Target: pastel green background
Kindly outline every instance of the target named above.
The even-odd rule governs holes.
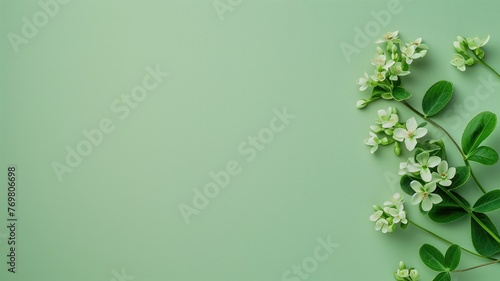
[[[311,280],[391,280],[400,259],[420,269],[424,281],[434,276],[418,259],[418,248],[427,241],[443,249],[445,245],[413,228],[388,235],[375,232],[369,218],[372,204],[380,204],[399,189],[395,176],[399,161],[388,148],[371,155],[363,142],[378,111],[395,103],[374,103],[362,111],[355,108],[356,99],[367,97],[354,82],[366,71],[370,71],[375,44],[360,46],[348,63],[340,47],[342,42],[354,45],[355,28],[363,29],[375,19],[372,13],[387,9],[388,1],[242,1],[220,19],[211,1],[76,1],[70,1],[15,54],[6,35],[10,32],[21,34],[22,17],[31,18],[40,8],[36,1],[0,1],[0,106],[1,152],[0,235],[6,233],[6,167],[14,163],[18,170],[18,265],[16,274],[7,273],[5,236],[0,236],[0,280],[46,280],[112,280],[123,269],[137,281],[170,280],[188,281],[195,280],[282,280],[282,274],[312,255],[321,237],[340,245],[306,279]],[[452,42],[456,36],[492,35],[486,48],[487,60],[500,69],[500,32],[497,27],[499,5],[494,1],[397,1],[400,11],[369,41],[374,41],[388,31],[399,30],[405,41],[422,36],[430,48],[427,58],[413,64],[412,75],[403,82],[414,95],[409,101],[418,107],[425,90],[437,80],[451,80],[457,88],[448,113],[435,118],[459,137],[469,118],[484,109],[499,113],[500,89],[496,83],[492,93],[480,100],[472,97],[481,77],[488,80],[490,73],[478,66],[462,74],[449,64],[453,53]],[[59,183],[50,163],[64,161],[67,146],[75,147],[84,138],[81,131],[97,128],[102,118],[110,118],[116,127],[72,173],[65,174]],[[179,212],[179,204],[192,204],[193,192],[211,181],[209,172],[223,170],[230,159],[238,162],[243,170],[187,225]],[[109,108],[112,102],[142,82],[147,65],[171,73],[124,121]],[[296,117],[250,162],[238,150],[239,144],[269,125],[274,110],[284,108]],[[434,225],[408,205],[409,216],[457,242],[471,248],[465,221],[448,225]],[[455,280],[493,280],[500,272],[497,265],[460,275]],[[496,187],[498,167],[477,167],[477,174],[488,188]],[[500,129],[487,143],[499,150]],[[464,256],[463,267],[474,265],[481,261]],[[476,197],[473,185],[467,185],[464,192]],[[402,120],[412,115],[400,106]],[[460,105],[469,108],[460,113]]]

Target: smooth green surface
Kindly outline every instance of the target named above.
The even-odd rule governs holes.
[[[9,42],[8,33],[22,34],[23,17],[30,19],[42,9],[36,1],[0,1],[0,129],[0,180],[6,184],[6,166],[13,164],[18,168],[18,261],[16,274],[7,273],[6,254],[6,191],[4,183],[0,195],[0,280],[116,280],[122,269],[136,281],[175,280],[390,280],[400,260],[420,270],[423,280],[429,280],[435,275],[419,261],[418,250],[425,242],[443,249],[447,246],[412,226],[386,236],[375,231],[369,219],[372,204],[381,204],[399,189],[398,162],[391,148],[381,149],[373,156],[363,143],[379,109],[397,104],[379,101],[362,110],[355,109],[356,99],[368,97],[368,93],[360,93],[355,82],[366,71],[371,73],[376,40],[388,31],[399,30],[404,41],[421,37],[430,48],[426,57],[412,65],[412,74],[404,79],[404,86],[413,96],[407,101],[418,108],[427,89],[440,79],[454,82],[454,97],[436,119],[459,140],[468,120],[484,109],[499,114],[500,80],[478,65],[462,73],[450,66],[455,36],[491,35],[484,59],[500,70],[500,32],[496,25],[499,7],[496,1],[282,1],[221,1],[231,8],[220,19],[213,1],[136,1],[70,0],[16,53]],[[81,130],[91,131],[101,126],[108,129],[99,145],[59,182],[51,164],[65,162],[67,145],[74,149],[86,138]],[[192,206],[195,193],[214,180],[208,174],[230,169],[230,183],[186,224],[179,209],[180,203]],[[439,226],[420,215],[418,209],[407,204],[409,216],[460,245],[472,249],[467,220]],[[125,105],[121,98],[143,83],[148,67],[158,67],[169,75],[125,116],[125,112],[112,107]],[[497,165],[487,167],[473,163],[477,175],[487,190],[498,188]],[[459,275],[460,280],[497,278],[500,268],[495,265]],[[484,143],[500,151],[500,131],[496,130]],[[280,124],[274,111],[285,109],[296,117]],[[359,31],[376,27],[364,44],[355,44]],[[458,190],[479,199],[479,191],[470,182]],[[453,146],[447,145],[451,164],[464,165]],[[316,268],[300,275],[290,273],[295,265],[312,267],[319,258]],[[340,47],[344,44],[356,45],[357,51],[347,58]],[[398,11],[384,20],[375,21],[388,6]],[[251,138],[259,135],[270,142],[251,148]],[[462,266],[474,266],[481,261],[464,254]],[[401,119],[405,120],[413,115],[399,105]],[[327,251],[320,246],[329,240],[333,245]],[[439,137],[439,132],[428,125],[430,133]],[[278,126],[270,139],[271,123]],[[500,217],[494,212],[490,217],[498,223]]]

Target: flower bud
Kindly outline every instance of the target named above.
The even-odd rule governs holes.
[[[401,270],[406,268],[406,266],[403,261],[400,261],[399,264],[399,269]]]
[[[370,101],[363,99],[361,99],[357,101],[356,106],[356,107],[360,109],[366,107],[366,106],[369,102]]]
[[[396,156],[400,156],[401,154],[401,148],[399,144],[399,142],[395,142],[394,145],[394,152]]]

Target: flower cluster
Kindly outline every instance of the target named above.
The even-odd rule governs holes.
[[[400,77],[410,74],[410,66],[414,60],[425,56],[428,49],[427,45],[423,44],[421,38],[405,43],[398,37],[398,31],[394,31],[385,34],[383,39],[376,42],[385,44],[385,50],[378,46],[376,55],[372,62],[375,69],[371,75],[365,72],[363,77],[359,78],[357,82],[359,86],[359,90],[364,91],[369,87],[373,87],[374,91],[369,99],[358,100],[357,105],[358,108],[363,108],[369,103],[380,98],[387,99],[394,99],[393,92],[394,87],[400,84]],[[382,91],[375,91],[375,89],[378,89]]]
[[[400,155],[401,150],[398,142],[404,142],[408,151],[412,151],[415,147],[417,143],[417,139],[421,138],[426,135],[427,129],[423,128],[419,128],[415,118],[413,117],[407,120],[406,123],[399,123],[399,117],[397,113],[397,108],[390,107],[386,110],[381,109],[377,111],[378,116],[375,121],[375,125],[370,126],[371,132],[369,132],[370,138],[364,140],[365,144],[372,147],[370,152],[373,153],[377,150],[379,145],[388,145],[394,143],[394,151],[396,155]],[[381,137],[377,134],[382,134],[385,136]]]
[[[400,223],[402,227],[408,224],[408,221],[406,217],[406,212],[404,209],[404,199],[402,195],[396,192],[392,197],[390,201],[386,201],[383,207],[376,205],[373,206],[375,213],[369,217],[371,221],[375,222],[375,228],[377,231],[380,230],[384,233],[393,232],[395,229],[397,224]]]
[[[484,52],[481,48],[489,41],[490,37],[489,34],[487,37],[481,40],[478,36],[466,39],[461,36],[457,36],[457,41],[453,41],[453,45],[457,53],[455,53],[451,64],[456,67],[461,71],[465,71],[467,66],[472,66],[484,58]],[[471,56],[474,54],[475,58]]]
[[[433,193],[436,189],[438,183],[441,186],[450,186],[452,183],[451,178],[452,180],[456,173],[456,168],[452,167],[448,168],[448,162],[437,156],[430,156],[429,152],[423,151],[414,158],[410,157],[407,162],[401,162],[399,174],[402,175],[408,175],[413,179],[410,183],[411,188],[415,191],[411,200],[411,204],[416,205],[421,204],[422,210],[427,211],[431,210],[433,205],[439,203],[443,200],[440,195]]]
[[[398,271],[394,272],[394,276],[395,280],[402,281],[416,281],[420,279],[420,275],[418,271],[414,268],[407,268],[403,261],[400,261]]]

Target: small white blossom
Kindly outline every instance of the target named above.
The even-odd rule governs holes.
[[[460,54],[454,54],[454,57],[451,63],[453,66],[457,67],[457,69],[461,71],[465,71],[466,69],[466,61],[464,57]]]
[[[359,78],[357,82],[358,86],[359,84],[360,86],[359,90],[362,91],[366,90],[370,85],[371,87],[371,82],[372,82],[370,78],[366,72],[364,73],[364,77]]]
[[[456,172],[456,168],[452,167],[448,169],[448,165],[447,161],[443,160],[437,167],[437,172],[433,172],[432,174],[433,180],[434,181],[438,183],[442,186],[450,186],[452,183],[451,179],[455,176]]]
[[[470,50],[475,50],[483,46],[489,42],[490,36],[488,35],[487,37],[482,40],[477,36],[476,36],[472,38],[467,38],[467,44]]]
[[[419,173],[422,179],[426,182],[430,182],[432,179],[432,175],[430,169],[431,168],[436,167],[441,162],[441,158],[437,156],[432,156],[427,152],[423,152],[416,156],[416,158],[417,162],[412,164],[408,166],[408,171],[414,173]]]
[[[388,32],[383,35],[383,39],[378,40],[374,43],[381,43],[385,42],[390,41],[397,38],[398,36],[398,31],[393,31],[395,32]]]
[[[410,152],[414,149],[417,143],[417,138],[421,138],[427,134],[427,128],[418,128],[418,126],[415,118],[413,117],[406,121],[406,129],[402,128],[395,128],[393,138],[400,142],[404,141],[406,147]]]
[[[384,142],[387,142],[387,138],[379,139],[377,135],[375,133],[371,132],[369,132],[369,133],[371,137],[367,139],[364,140],[364,143],[369,146],[373,146],[372,147],[370,152],[373,153],[378,149],[378,145]]]
[[[375,213],[370,216],[370,220],[375,222],[379,220],[384,213],[382,210],[377,210]]]
[[[400,162],[399,166],[399,170],[398,174],[402,176],[403,175],[407,174],[409,172],[408,169],[409,166],[415,163],[414,157],[410,157],[406,162]]]
[[[394,278],[398,281],[417,281],[421,278],[417,270],[413,268],[408,269],[405,264],[401,261],[400,261],[398,270],[394,273]]]
[[[384,202],[384,206],[393,206],[391,205],[398,206],[400,204],[404,203],[404,198],[400,193],[396,193],[391,197],[390,201],[388,201]]]
[[[399,204],[392,208],[388,208],[387,213],[389,213],[393,218],[393,222],[396,223],[396,224],[402,222],[400,223],[407,224],[408,222],[408,220],[406,218],[406,213],[404,210],[404,206],[403,204]]]
[[[418,52],[416,52],[416,46],[414,45],[408,45],[410,46],[402,47],[401,48],[402,54],[405,59],[406,57],[406,62],[407,64],[411,64],[415,58],[416,59],[423,57],[426,53],[425,49],[424,51],[423,49],[422,53]]]
[[[457,36],[457,41],[455,41],[454,40],[453,45],[455,49],[458,53],[466,53],[466,49],[465,48],[467,44],[466,40],[461,36]]]
[[[401,62],[397,62],[392,66],[391,66],[389,70],[392,75],[388,78],[391,80],[396,81],[398,80],[398,76],[405,76],[411,73],[409,72],[411,71],[405,71],[404,72],[403,67]]]
[[[392,107],[390,107],[386,110],[381,109],[377,111],[378,118],[375,121],[377,125],[379,125],[384,129],[392,129],[399,121],[399,116],[395,113],[394,112]]]
[[[421,203],[422,210],[427,211],[431,211],[433,204],[437,204],[443,201],[440,195],[432,193],[436,188],[436,182],[431,182],[427,183],[423,186],[419,181],[413,180],[410,184],[411,187],[415,192],[411,199],[411,205],[417,205]]]

